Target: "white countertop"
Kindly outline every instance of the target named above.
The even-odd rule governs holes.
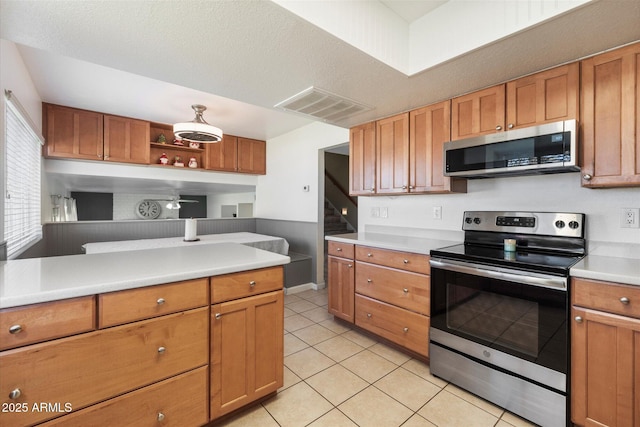
[[[461,241],[456,241],[426,238],[427,237],[415,237],[398,235],[366,232],[364,233],[355,233],[327,236],[324,239],[345,243],[362,245],[386,249],[403,251],[422,254],[429,255],[431,250],[453,245],[461,243]]]
[[[0,308],[5,308],[95,294],[236,272],[286,264],[290,262],[289,257],[236,243],[220,243],[203,245],[93,254],[14,260],[0,262]]]
[[[572,267],[569,274],[574,277],[620,283],[640,286],[640,259],[634,258],[626,258],[597,255],[588,255]]]
[[[184,237],[179,237],[148,239],[87,243],[82,246],[87,254],[136,250],[161,248],[166,247],[182,247],[212,244],[226,242],[238,243],[266,250],[284,255],[288,254],[289,246],[288,242],[283,238],[253,233],[247,232],[237,232],[233,233],[227,233],[200,235],[196,237],[200,240],[188,242],[184,241]]]

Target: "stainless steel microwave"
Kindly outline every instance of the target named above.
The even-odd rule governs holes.
[[[474,177],[478,178],[502,175],[522,175],[548,173],[573,172],[580,170],[577,149],[578,145],[576,120],[567,120],[532,127],[516,129],[498,133],[449,142],[444,144],[444,175],[451,176]]]

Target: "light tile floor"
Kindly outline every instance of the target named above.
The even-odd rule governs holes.
[[[336,321],[327,311],[327,290],[309,291],[285,296],[284,347],[285,351],[284,385],[274,397],[240,413],[221,424],[230,427],[246,426],[275,427],[347,427],[351,426],[370,427],[450,427],[509,427],[534,426],[528,422],[480,398],[431,375],[428,365],[353,329],[343,322]]]

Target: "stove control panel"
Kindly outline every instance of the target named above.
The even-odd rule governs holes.
[[[523,212],[487,211],[466,211],[464,214],[462,230],[467,231],[484,231],[508,233],[515,233],[584,238],[585,233],[584,229],[585,215],[580,213]]]

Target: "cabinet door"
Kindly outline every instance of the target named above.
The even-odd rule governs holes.
[[[238,137],[237,140],[237,162],[238,172],[256,174],[266,174],[266,141],[256,140]]]
[[[211,372],[211,418],[215,419],[275,391],[283,385],[283,374],[284,352],[283,343],[284,303],[283,290],[214,305],[212,309]]]
[[[43,103],[44,131],[46,135],[46,148],[45,152],[47,157],[52,157],[97,160],[101,160],[103,156],[103,115],[98,113]]]
[[[354,261],[346,259],[328,256],[328,312],[350,322],[354,322],[354,302],[355,284]]]
[[[504,130],[505,112],[505,85],[501,84],[493,87],[452,99],[451,110],[452,118],[451,139],[455,140],[493,133]]]
[[[236,171],[237,167],[237,147],[238,139],[236,136],[228,135],[224,135],[222,141],[215,143],[210,143],[204,144],[206,156],[206,168],[210,170],[227,171]]]
[[[582,131],[581,140],[583,157],[582,162],[582,185],[588,187],[640,186],[640,42],[636,44],[587,59],[582,62]]]
[[[350,188],[349,192],[351,196],[364,195],[371,195],[375,193],[376,167],[376,126],[375,122],[370,122],[350,129],[350,154],[349,158],[350,166]]]
[[[640,319],[636,319],[597,311],[574,307],[572,311],[572,324],[571,403],[572,421],[579,426],[640,426]]]
[[[450,140],[450,112],[451,104],[449,100],[441,103],[411,111],[409,120],[410,128],[409,169],[410,173],[409,186],[409,193],[432,192],[466,192],[466,179],[444,177],[443,144]]]
[[[551,122],[578,118],[579,104],[579,63],[576,62],[515,80],[507,83],[507,128],[509,129],[532,126]]]
[[[408,113],[404,113],[381,120],[376,122],[376,193],[381,194],[407,193],[409,184],[409,117]]]
[[[150,152],[149,141],[150,143],[150,123],[145,121],[138,120],[115,116],[104,115],[104,160],[118,162],[149,164]]]

